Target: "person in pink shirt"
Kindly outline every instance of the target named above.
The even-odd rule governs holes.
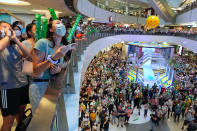
[[[89,96],[91,93],[91,89],[90,85],[89,85],[86,90],[87,90]]]

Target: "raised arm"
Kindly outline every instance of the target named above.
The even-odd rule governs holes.
[[[11,37],[13,41],[17,44],[20,50],[20,52],[18,53],[20,53],[22,57],[31,57],[31,52],[32,51],[28,50],[29,49],[25,47],[22,43],[22,41],[21,43],[17,37],[16,37],[15,33],[11,28],[12,33],[12,37]]]
[[[11,38],[11,31],[10,33],[9,29],[5,29],[5,37],[0,40],[0,52],[1,52],[9,45]]]
[[[33,52],[33,71],[35,75],[36,73],[36,75],[41,73],[48,69],[51,65],[51,62],[47,60],[43,61],[45,57],[45,53],[42,52],[36,49],[34,49]]]

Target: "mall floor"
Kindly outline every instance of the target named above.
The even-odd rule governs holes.
[[[151,125],[150,121],[144,124],[128,124],[123,127],[123,128],[120,126],[118,127],[115,125],[110,124],[110,128],[109,131],[150,131],[151,127]],[[173,118],[172,116],[171,118],[166,120],[167,121],[161,122],[161,124],[160,125],[156,127],[155,131],[184,131],[180,129],[182,128],[181,127],[183,123],[183,119],[181,118],[179,123],[175,123],[172,118]],[[13,126],[12,131],[14,131],[16,126],[16,121]],[[0,126],[2,125],[2,121],[3,121],[1,116],[0,117]],[[186,131],[186,130],[187,129],[183,130]],[[0,114],[1,115],[1,112]]]
[[[151,127],[151,123],[149,120],[149,122],[141,124],[128,124],[123,127],[124,128],[118,127],[115,125],[111,125],[110,123],[110,126],[109,131],[150,131]],[[181,119],[179,123],[175,123],[172,118],[168,119],[162,122],[161,121],[159,126],[156,126],[155,131],[186,131],[186,127],[185,126],[185,130],[181,130],[182,124],[183,124],[183,120]]]

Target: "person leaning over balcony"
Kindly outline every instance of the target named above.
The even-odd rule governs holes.
[[[65,26],[59,20],[49,21],[47,32],[47,38],[45,39],[41,39],[35,44],[33,52],[33,71],[35,75],[40,75],[43,71],[43,75],[41,78],[35,79],[33,81],[31,85],[30,86],[30,100],[32,108],[33,113],[34,112],[38,105],[47,87],[51,77],[52,76],[60,72],[63,64],[63,58],[68,51],[74,49],[73,46],[69,45],[65,46],[62,42],[62,37],[65,35],[66,31]]]
[[[26,47],[19,41],[9,23],[1,21],[0,22],[0,32],[1,30],[0,39],[0,100],[0,106],[3,118],[3,124],[0,131],[10,131],[15,119],[16,119],[18,123],[21,119],[27,104],[29,103],[28,84],[27,77],[21,73],[22,65],[22,57],[27,57],[31,54],[30,53]]]

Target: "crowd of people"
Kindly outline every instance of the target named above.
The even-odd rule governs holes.
[[[127,34],[144,35],[161,35],[172,36],[176,36],[185,37],[190,39],[197,40],[197,31],[196,27],[188,26],[187,28],[186,26],[182,27],[181,26],[179,27],[159,27],[152,29],[146,29],[148,28],[144,25],[137,25],[139,26],[131,25],[126,25],[128,26],[122,25],[111,25],[96,23],[90,23],[87,25],[81,24],[80,27],[80,32],[84,34],[95,33],[113,33],[114,35],[123,34]]]
[[[132,26],[128,27],[112,26],[114,27],[103,26],[93,25],[93,28],[95,28],[101,32],[107,32],[114,33],[114,35],[119,34],[128,34],[145,35],[161,35],[174,36],[178,36],[185,37],[190,39],[197,40],[197,30],[194,28],[182,28],[184,29],[177,28],[173,28],[171,29],[167,27],[159,27],[154,29],[148,30],[143,26],[138,27],[134,27]]]
[[[128,61],[123,60],[121,56],[121,50],[116,47],[112,47],[112,49],[108,51],[100,52],[92,61],[89,66],[85,75],[83,83],[81,87],[79,105],[79,129],[83,131],[87,131],[91,130],[93,131],[100,130],[109,131],[109,124],[122,127],[128,123],[130,118],[133,114],[133,112],[138,112],[139,117],[143,109],[145,114],[141,114],[146,118],[149,111],[152,125],[151,130],[155,131],[155,127],[160,125],[167,119],[173,119],[174,123],[180,122],[184,120],[182,127],[179,128],[186,129],[186,126],[188,131],[192,131],[197,130],[197,102],[196,97],[197,91],[196,82],[197,84],[196,69],[196,65],[195,61],[187,60],[184,58],[177,56],[174,58],[177,60],[174,64],[174,68],[176,73],[174,84],[170,88],[159,87],[155,84],[151,87],[146,86],[133,83],[127,80],[127,73],[130,69]]]
[[[161,89],[154,85],[151,89],[145,86],[132,83],[127,79],[127,73],[130,69],[129,63],[125,60],[122,59],[122,50],[118,47],[114,47],[108,51],[100,52],[92,61],[85,74],[83,83],[81,87],[80,98],[80,102],[79,125],[81,130],[101,130],[108,131],[110,123],[118,127],[122,127],[129,122],[129,118],[136,109],[139,116],[144,108],[144,117],[147,117],[147,112],[152,111],[151,118],[154,131],[154,126],[159,124],[159,121],[165,118],[167,113],[168,119],[172,114],[175,120],[179,121],[180,113],[185,120],[184,125],[188,124],[193,126],[196,121],[196,115],[197,103],[195,100],[197,96],[197,91],[196,84],[197,78],[196,65],[195,61],[188,61],[190,60],[178,57],[175,69],[177,73],[176,78],[177,82],[175,88],[170,89]],[[50,80],[59,73],[60,73],[63,68],[63,64],[69,61],[72,51],[76,48],[75,37],[72,38],[71,45],[66,39],[72,26],[69,24],[65,24],[58,20],[54,20],[50,19],[48,24],[47,37],[37,40],[36,33],[36,25],[34,20],[32,23],[27,24],[26,29],[21,21],[16,21],[11,25],[5,21],[0,21],[0,88],[0,106],[3,119],[3,124],[0,131],[6,131],[11,129],[15,119],[20,122],[27,105],[30,103],[34,113],[38,105],[41,98],[49,84]],[[99,32],[106,31],[112,31],[118,34],[118,32],[124,32],[134,34],[144,34],[148,32],[141,28],[130,28],[110,27],[99,25],[100,26],[95,26]],[[161,29],[149,31],[152,33],[159,34],[167,34],[172,32]],[[88,33],[86,26],[78,26],[78,32]],[[191,64],[181,64],[187,62]],[[176,88],[178,85],[180,88]]]
[[[195,0],[190,3],[184,6],[182,10],[178,10],[177,13],[180,13],[178,14],[186,12],[193,9],[197,7],[197,0]]]
[[[182,87],[187,89],[191,91],[189,92],[194,92],[194,99],[196,99],[197,97],[197,88],[196,90],[197,82],[197,64],[195,59],[197,58],[193,58],[193,60],[187,56],[176,56],[175,58],[174,56],[174,61],[175,61],[173,65],[174,69],[176,72],[175,78],[178,84],[177,87],[178,85],[177,89],[178,88]]]
[[[124,121],[123,119],[116,122],[117,106],[119,106],[118,102],[120,98],[116,97],[115,99],[114,96],[117,92],[111,87],[119,86],[117,87],[124,87],[125,80],[123,75],[122,78],[119,74],[120,69],[122,71],[126,68],[125,64],[126,63],[121,60],[121,50],[115,47],[111,50],[106,52],[100,52],[92,61],[86,72],[83,83],[81,89],[80,96],[80,109],[79,126],[80,126],[82,130],[90,130],[96,131],[100,129],[104,129],[106,131],[109,129],[109,124],[111,116],[112,114],[113,124],[118,123],[118,127],[119,125],[123,127],[123,123]],[[130,108],[130,105],[126,105],[128,106],[123,108]],[[126,103],[125,102],[122,98],[122,104]],[[122,111],[123,117],[125,113],[126,113]],[[123,107],[125,105],[122,105],[122,109]]]
[[[177,88],[177,93],[175,94],[180,94],[176,97],[180,100],[182,100],[181,107],[181,112],[182,116],[184,119],[184,124],[182,128],[183,129],[185,124],[187,124],[191,122],[192,120],[192,116],[193,114],[196,118],[197,108],[197,99],[196,101],[197,95],[197,64],[195,58],[193,58],[186,56],[182,55],[184,56],[177,56],[173,59],[175,59],[173,66],[176,73],[175,76],[175,88]],[[189,107],[190,105],[190,109]],[[196,129],[195,127],[194,129]],[[196,122],[195,123],[196,125]]]
[[[9,23],[4,21],[0,21],[0,100],[0,107],[3,120],[1,131],[10,131],[15,120],[15,118],[18,124],[23,118],[24,114],[27,104],[31,103],[32,110],[34,113],[38,106],[41,99],[46,89],[49,84],[51,78],[61,72],[63,68],[63,64],[70,60],[64,57],[70,58],[71,52],[77,47],[73,37],[72,44],[69,44],[65,37],[68,36],[68,30],[73,26],[65,25],[59,20],[54,20],[50,19],[48,23],[47,33],[46,37],[38,40],[36,36],[36,28],[35,21],[29,24],[25,28],[23,23],[19,21],[14,22],[11,26]]]

